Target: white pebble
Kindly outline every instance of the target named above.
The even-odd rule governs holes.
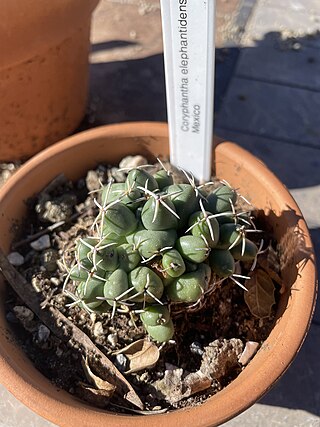
[[[104,334],[103,326],[101,322],[96,322],[93,329],[93,333],[95,337],[96,337],[100,336]]]
[[[135,168],[138,166],[146,165],[148,163],[147,162],[146,158],[140,155],[135,155],[137,156],[128,156],[122,159],[120,163],[119,164],[119,168],[121,169],[130,168]]]
[[[33,249],[37,251],[41,251],[45,249],[47,249],[51,247],[50,236],[47,234],[45,234],[38,239],[31,243],[30,245]]]
[[[110,334],[107,336],[107,340],[113,348],[114,347],[115,347],[118,341],[118,337],[117,334]]]
[[[16,266],[20,266],[24,264],[24,258],[20,253],[16,252],[11,252],[8,256],[8,261],[9,261],[11,265]]]

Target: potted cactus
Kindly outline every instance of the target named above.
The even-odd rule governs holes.
[[[153,174],[139,167],[128,173],[124,183],[108,183],[95,197],[98,213],[91,232],[76,240],[74,255],[66,265],[67,275],[64,287],[74,305],[80,305],[91,312],[107,312],[116,317],[119,310],[134,307],[136,317],[150,337],[160,347],[177,335],[173,328],[174,307],[198,306],[212,285],[228,277],[243,285],[236,265],[238,259],[254,260],[259,249],[249,229],[257,231],[251,221],[250,215],[234,209],[238,192],[265,216],[265,225],[273,239],[278,242],[283,260],[281,275],[283,282],[277,307],[276,320],[268,337],[254,358],[229,385],[200,405],[163,413],[153,413],[152,425],[190,425],[205,426],[218,425],[244,410],[262,396],[282,374],[295,356],[307,331],[314,305],[316,285],[314,258],[310,236],[298,208],[282,184],[255,158],[234,144],[224,142],[215,148],[216,172],[219,179],[228,182],[212,187],[195,185],[188,173],[186,183],[173,183],[171,174],[165,168]],[[8,254],[13,237],[11,224],[21,220],[26,210],[24,201],[39,191],[63,171],[68,178],[74,180],[85,174],[87,170],[102,162],[115,165],[127,154],[143,154],[151,162],[156,162],[156,158],[168,156],[167,126],[163,124],[142,124],[138,123],[108,126],[81,133],[49,148],[25,164],[5,186],[0,195],[2,240],[1,245],[3,251]],[[150,418],[143,415],[116,414],[112,411],[98,409],[80,401],[69,393],[59,390],[34,367],[15,343],[5,318],[5,311],[2,305],[0,324],[2,331],[1,337],[0,374],[5,386],[34,411],[61,426],[80,425],[110,425],[125,426],[150,424]],[[113,381],[118,374],[114,369],[109,379],[114,390],[119,384]],[[6,288],[2,282],[1,290],[3,302]],[[129,396],[133,391],[129,388],[124,395]],[[118,389],[126,390],[123,381]],[[290,292],[293,287],[300,292]]]
[[[172,174],[162,164],[163,168],[153,174],[140,167],[129,170],[124,183],[109,183],[101,188],[101,203],[94,199],[100,213],[94,222],[94,232],[89,236],[78,240],[76,244],[75,259],[68,271],[66,286],[70,279],[76,283],[75,293],[67,292],[70,297],[89,311],[102,313],[113,309],[113,316],[123,304],[131,307],[131,313],[139,313],[144,327],[152,338],[159,342],[168,342],[174,336],[174,327],[170,316],[169,307],[185,303],[185,308],[192,304],[193,310],[202,308],[207,295],[228,276],[245,289],[237,279],[240,275],[235,273],[236,261],[254,261],[258,253],[258,246],[247,237],[251,232],[258,233],[251,218],[251,211],[236,213],[235,206],[238,195],[228,184],[221,184],[214,189],[212,181],[197,187],[192,177],[187,172],[183,171],[189,183],[174,184]]]

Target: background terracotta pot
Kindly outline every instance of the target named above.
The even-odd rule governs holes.
[[[29,157],[50,144],[66,136],[76,128],[84,114],[87,96],[89,38],[91,14],[99,0],[58,0],[50,1],[28,0],[0,0],[0,41],[1,45],[0,68],[0,160],[6,161]]]
[[[56,389],[32,364],[14,343],[4,314],[5,286],[1,285],[0,336],[0,377],[5,386],[19,399],[37,413],[61,426],[107,426],[127,427],[139,425],[149,427],[151,420],[153,426],[216,426],[243,411],[263,395],[285,371],[299,349],[307,331],[314,307],[316,290],[316,273],[311,240],[305,223],[297,206],[286,189],[262,163],[235,144],[223,142],[215,150],[217,175],[236,187],[259,209],[264,210],[274,236],[283,246],[283,275],[286,289],[281,298],[276,325],[267,340],[247,367],[229,386],[198,407],[149,417],[110,414],[104,411],[90,407],[67,393]],[[29,161],[9,180],[0,193],[0,225],[2,232],[1,246],[8,252],[12,238],[12,222],[23,218],[26,198],[40,190],[59,173],[64,172],[71,180],[85,175],[87,169],[101,162],[117,164],[122,157],[129,154],[142,154],[153,160],[159,155],[168,156],[167,126],[163,124],[138,123],[107,126],[94,129],[71,137],[47,149]],[[294,245],[290,245],[290,239],[296,239]]]

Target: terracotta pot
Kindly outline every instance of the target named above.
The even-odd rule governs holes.
[[[274,236],[279,242],[285,237],[284,247],[288,247],[288,241],[295,233],[300,239],[295,251],[285,254],[283,274],[286,291],[282,294],[275,326],[267,340],[250,363],[232,383],[201,406],[150,417],[112,414],[89,406],[66,392],[57,390],[31,363],[11,338],[11,333],[6,321],[3,307],[5,288],[2,283],[1,292],[0,377],[6,387],[19,399],[34,411],[60,426],[115,426],[120,427],[151,426],[215,426],[233,417],[247,408],[263,395],[285,371],[301,346],[308,329],[314,306],[316,291],[316,273],[311,240],[306,225],[296,204],[286,189],[264,165],[249,153],[232,143],[223,142],[215,150],[217,175],[239,189],[257,208],[265,211]],[[1,246],[8,252],[12,236],[12,222],[21,219],[25,212],[25,200],[40,190],[59,173],[64,172],[71,180],[85,175],[87,169],[101,162],[116,164],[125,155],[138,153],[146,156],[152,161],[157,155],[168,156],[167,125],[152,123],[132,123],[102,127],[75,135],[47,149],[30,160],[9,180],[0,193],[0,225],[2,232]]]
[[[66,136],[76,128],[84,115],[87,96],[89,38],[91,14],[99,0],[57,0],[51,1],[27,0],[0,0],[0,41],[1,45],[0,68],[0,160],[5,161],[29,157],[50,144]]]

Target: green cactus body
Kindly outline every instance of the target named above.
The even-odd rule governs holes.
[[[119,199],[120,197],[124,195],[126,191],[126,187],[125,183],[114,183],[110,185],[107,185],[103,186],[101,193],[101,199],[103,206],[105,206],[114,201]]]
[[[133,244],[124,244],[122,245],[117,247],[118,256],[119,264],[119,268],[124,270],[127,273],[134,269],[140,263],[141,259],[141,257],[137,249],[134,248]]]
[[[103,232],[105,236],[110,235],[110,233],[114,233],[120,236],[125,236],[132,233],[136,230],[138,222],[134,214],[128,207],[121,203],[116,204],[108,208],[104,215]]]
[[[104,236],[102,241],[101,242],[101,246],[103,245],[112,244],[116,246],[116,245],[120,245],[126,243],[127,243],[126,236],[120,236],[117,234],[108,230],[108,226],[104,228],[103,236]]]
[[[244,261],[251,261],[257,256],[258,250],[257,246],[251,241],[249,239],[245,238],[244,243],[245,241],[244,248],[243,247],[242,239],[240,243],[230,250],[231,253],[234,258],[234,259]]]
[[[150,306],[146,307],[143,313],[139,314],[142,321],[146,326],[146,327],[151,326],[163,325],[168,323],[171,319],[170,318],[170,314],[168,309],[166,305],[159,305]]]
[[[168,172],[165,170],[163,169],[158,171],[154,174],[154,178],[156,179],[159,189],[162,190],[167,187],[173,184],[173,179],[172,175]]]
[[[135,233],[133,241],[135,246],[138,250],[140,254],[144,259],[148,259],[156,254],[160,254],[161,250],[166,247],[173,247],[176,241],[177,235],[175,230],[152,231],[146,230],[142,230]]]
[[[91,269],[92,263],[92,259],[94,248],[99,242],[99,240],[95,238],[85,238],[78,241],[77,244],[76,250],[77,254],[77,258],[83,267],[90,269]]]
[[[83,268],[80,264],[75,264],[71,269],[69,273],[69,275],[72,280],[79,281],[86,281],[89,275],[89,271]]]
[[[78,255],[79,264],[86,269],[91,270],[92,268],[97,269],[101,269],[107,271],[114,271],[117,267],[118,263],[118,259],[117,252],[115,248],[114,242],[109,243],[108,247],[104,240],[102,245],[97,239],[90,239],[81,239],[78,243],[77,249]],[[77,274],[76,269],[73,269],[72,275],[74,276]],[[79,279],[74,278],[75,281]],[[83,273],[80,274],[84,275]]]
[[[234,275],[235,269],[235,261],[251,261],[257,256],[258,250],[257,245],[245,237],[253,222],[249,212],[236,212],[237,192],[227,185],[223,185],[208,194],[208,185],[197,187],[193,184],[174,184],[172,175],[164,169],[156,172],[154,176],[140,168],[129,171],[125,183],[114,183],[103,187],[101,197],[102,207],[96,202],[100,210],[99,215],[95,222],[97,232],[94,237],[89,237],[79,240],[76,247],[76,261],[70,269],[67,280],[73,280],[79,305],[88,311],[103,313],[112,310],[112,317],[126,305],[127,309],[140,314],[141,321],[149,335],[158,342],[164,342],[173,338],[174,328],[167,306],[171,307],[174,314],[174,303],[179,304],[179,309],[191,304],[195,309],[205,303],[205,298],[214,288],[215,281]]]
[[[133,233],[129,234],[125,237],[125,242],[120,243],[122,244],[126,243],[133,244],[134,244],[134,238],[136,233],[140,231],[146,230],[141,221],[138,221],[138,224],[136,229]]]
[[[153,196],[147,201],[143,207],[141,215],[141,220],[143,224],[146,229],[154,231],[158,231],[170,229],[176,229],[178,225],[178,219],[166,206],[162,204],[157,200]],[[173,203],[170,200],[166,199],[165,202],[170,209],[175,212],[175,208]]]
[[[205,209],[213,213],[222,213],[228,211],[232,211],[232,207],[236,202],[237,198],[237,194],[235,190],[230,187],[225,185],[219,187],[207,196],[206,201],[204,204]]]
[[[171,195],[170,198],[174,205],[176,211],[180,219],[178,225],[179,229],[183,228],[187,223],[190,216],[194,211],[198,209],[198,200],[194,188],[189,184],[173,184],[166,188],[165,191],[167,194]]]
[[[213,271],[218,277],[223,278],[228,277],[234,274],[235,268],[235,262],[233,257],[230,251],[225,249],[215,249],[211,251],[209,258],[209,264]]]
[[[126,180],[126,184],[127,188],[132,189],[137,189],[137,187],[141,187],[146,188],[151,191],[158,189],[158,184],[155,178],[150,174],[146,171],[142,169],[134,169],[129,172]]]
[[[201,263],[200,265],[199,263],[197,270],[196,270],[199,275],[200,279],[202,283],[202,287],[205,292],[209,287],[211,279],[212,274],[211,271],[212,271],[210,266],[206,263]]]
[[[231,211],[227,211],[223,213],[222,213],[217,217],[216,218],[220,226],[227,223],[231,223],[235,224],[234,215],[235,214]]]
[[[105,186],[102,189],[101,199],[104,207],[113,202],[120,199],[122,204],[126,205],[128,207],[132,210],[134,210],[141,205],[142,201],[135,201],[141,198],[141,192],[136,189],[128,190],[126,183],[113,183],[113,184]]]
[[[129,286],[134,288],[131,295],[140,294],[132,298],[132,301],[139,302],[144,302],[152,303],[157,302],[155,298],[160,299],[162,296],[164,287],[162,281],[158,275],[154,271],[147,267],[140,266],[131,271],[128,275],[129,282]]]
[[[165,289],[167,297],[173,302],[185,302],[189,303],[196,302],[201,296],[204,290],[203,276],[203,272],[196,271],[194,272],[186,273],[181,276],[177,278],[169,285]]]
[[[174,277],[178,277],[182,275],[185,271],[186,269],[185,264],[182,257],[179,252],[175,249],[171,249],[164,253],[163,257],[162,258],[162,264],[163,268],[169,276]]]
[[[188,261],[196,263],[201,263],[206,260],[210,252],[210,250],[207,246],[204,240],[200,237],[190,235],[186,235],[181,237],[177,239],[176,244],[176,248],[184,258]]]
[[[102,301],[102,303],[97,306],[96,307],[96,303],[90,303],[86,304],[80,303],[79,305],[85,309],[89,309],[91,311],[101,315],[102,314],[109,312],[111,310],[111,306],[106,301]]]
[[[219,224],[215,217],[209,217],[213,214],[207,211],[205,215],[202,211],[198,211],[191,215],[189,219],[188,225],[191,227],[192,226],[191,232],[193,236],[199,237],[203,235],[211,248],[215,247],[219,240]]]
[[[146,326],[146,329],[150,336],[156,341],[160,342],[164,342],[168,341],[173,338],[174,332],[174,328],[172,320],[170,318],[169,322],[163,325],[151,326]]]
[[[113,271],[117,268],[119,263],[118,260],[118,253],[116,248],[111,246],[110,247],[104,248],[100,251],[96,261],[99,268],[104,270],[107,271]]]
[[[103,290],[104,296],[107,300],[108,304],[113,305],[114,299],[118,297],[128,290],[128,280],[127,273],[121,269],[117,269],[111,274],[105,283]]]
[[[81,282],[77,288],[77,292],[78,296],[82,299],[89,308],[95,308],[102,304],[103,300],[98,300],[97,297],[103,297],[104,295],[103,291],[105,282],[94,277],[90,277],[86,282]]]
[[[240,229],[239,225],[232,223],[226,223],[228,224],[223,224],[220,228],[220,237],[218,242],[216,246],[216,248],[221,249],[228,249],[237,241],[241,242],[240,241],[241,236],[240,233]]]

